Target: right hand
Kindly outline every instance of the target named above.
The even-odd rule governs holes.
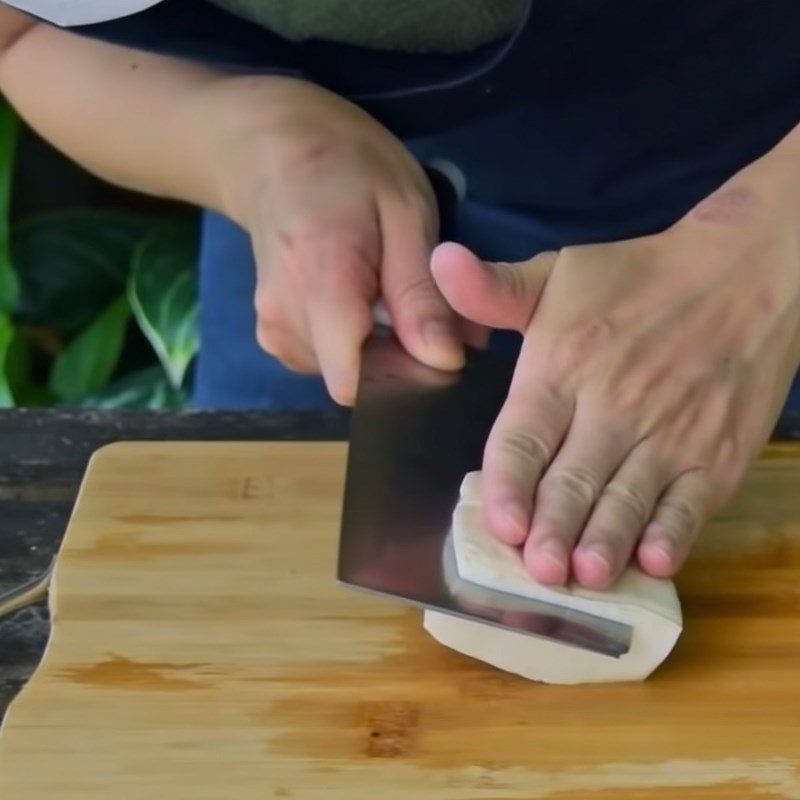
[[[439,232],[436,200],[424,171],[399,141],[362,110],[327,90],[293,78],[257,77],[220,81],[226,93],[215,161],[221,166],[218,181],[223,210],[250,231],[257,263],[257,339],[262,347],[295,371],[322,373],[331,396],[339,403],[351,404],[355,398],[362,343],[373,327],[373,308],[379,299],[385,304],[398,337],[410,354],[430,366],[448,370],[461,368],[464,356],[456,318],[431,279],[429,260]]]

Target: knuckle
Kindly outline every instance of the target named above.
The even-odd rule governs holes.
[[[311,258],[310,254],[317,251],[325,235],[319,224],[312,222],[303,223],[278,229],[276,233],[280,246],[279,254],[273,261],[275,271],[285,271],[295,280],[304,285],[312,281],[315,268],[318,264],[317,259]]]
[[[318,374],[318,369],[315,364],[308,360],[287,355],[287,356],[281,359],[281,363],[294,372],[307,375]]]
[[[269,327],[278,327],[278,321],[281,317],[281,304],[274,291],[256,291],[254,299],[254,306],[259,329],[263,325]]]
[[[305,356],[303,349],[293,345],[291,335],[280,326],[258,324],[256,330],[256,339],[261,349],[278,360],[286,367],[294,372],[310,374],[318,372],[317,368],[312,357]]]
[[[692,505],[683,498],[677,495],[671,495],[664,498],[661,502],[658,516],[661,522],[668,528],[677,533],[692,533],[699,528],[700,516]]]
[[[605,487],[604,494],[613,500],[614,504],[621,507],[641,525],[645,524],[650,515],[651,507],[644,492],[638,487],[632,484],[619,482],[611,482]]]
[[[599,482],[596,476],[590,470],[580,467],[574,466],[555,470],[548,473],[542,481],[542,492],[557,491],[570,496],[583,504],[593,504],[599,495]]]
[[[614,335],[615,327],[607,317],[598,316],[583,321],[568,334],[567,340],[572,348],[581,352],[591,351],[609,341]]]
[[[620,376],[611,372],[603,378],[601,400],[607,420],[619,425],[633,417],[639,419],[652,416],[659,409],[672,408],[676,403],[676,398],[682,396],[682,385],[665,386],[660,366],[654,363],[639,365],[636,370]]]
[[[520,298],[527,296],[527,283],[523,269],[520,265],[506,262],[494,262],[493,267],[494,271],[502,281],[503,285],[507,287],[512,296]]]
[[[278,257],[274,259],[273,271],[287,274],[291,286],[304,295],[320,292],[320,287],[330,285],[331,281],[359,286],[371,291],[377,290],[376,266],[379,260],[380,245],[370,221],[339,226],[333,220],[318,220],[308,221],[279,229],[276,234],[280,246]]]
[[[589,523],[580,538],[580,549],[588,549],[597,544],[608,544],[615,549],[628,546],[631,535],[635,533],[629,529],[613,528],[608,526]]]
[[[614,393],[609,396],[607,403],[608,417],[616,419],[624,418],[639,411],[645,407],[649,393],[643,381],[635,381],[629,379],[619,385]]]
[[[285,164],[290,167],[293,173],[304,172],[314,173],[330,164],[338,164],[352,146],[342,139],[326,134],[310,135],[306,134],[287,141],[284,152]]]
[[[495,449],[500,453],[510,455],[516,460],[540,470],[550,459],[549,449],[543,439],[535,434],[518,431],[509,431],[500,435],[495,444]]]
[[[261,349],[282,361],[288,356],[289,350],[285,332],[281,326],[267,322],[259,321],[256,327],[256,339]]]
[[[586,320],[566,331],[560,338],[551,357],[551,367],[554,373],[562,380],[574,373],[596,362],[599,352],[613,339],[615,328],[608,319],[599,317],[592,319]]]
[[[277,233],[281,244],[281,252],[279,257],[274,259],[274,269],[285,274],[293,287],[304,295],[311,291],[318,286],[321,279],[321,261],[318,255],[323,245],[325,234],[317,227],[308,226],[289,230],[285,229]]]
[[[436,205],[434,201],[432,193],[421,191],[416,185],[402,185],[397,188],[398,202],[413,216],[424,222],[430,222],[432,215],[436,215]]]
[[[392,281],[387,273],[386,279],[388,291],[392,294],[395,301],[401,304],[405,304],[425,302],[440,302],[441,298],[430,276],[423,274],[403,280]]]

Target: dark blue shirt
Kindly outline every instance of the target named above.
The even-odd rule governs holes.
[[[519,29],[508,39],[461,56],[393,54],[320,41],[294,43],[199,0],[167,0],[149,10],[127,18],[77,29],[88,35],[212,63],[232,71],[281,73],[303,76],[358,102],[425,157],[444,157],[457,163],[467,176],[470,194],[477,201],[576,226],[576,237],[583,228],[619,234],[620,219],[629,235],[665,226],[743,166],[765,152],[800,121],[800,1],[783,0],[531,0]]]

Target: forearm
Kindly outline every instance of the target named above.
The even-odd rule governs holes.
[[[225,78],[202,66],[95,41],[42,24],[36,24],[24,30],[19,29],[0,57],[0,90],[28,123],[53,145],[93,173],[124,187],[224,210],[214,171],[209,164],[215,116],[213,108],[204,107],[201,96]],[[14,29],[5,23],[4,30]]]

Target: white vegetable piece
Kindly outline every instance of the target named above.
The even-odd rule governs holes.
[[[439,642],[455,650],[504,670],[533,680],[562,684],[644,680],[664,660],[673,648],[682,630],[682,617],[679,599],[672,581],[651,577],[630,566],[610,589],[594,590],[573,585],[563,588],[547,587],[536,582],[525,569],[518,549],[504,544],[490,535],[482,519],[480,472],[472,472],[465,477],[454,516],[451,534],[459,580],[523,598],[530,598],[566,607],[629,625],[633,631],[629,652],[617,658],[546,639],[431,610],[424,612],[424,628]]]

